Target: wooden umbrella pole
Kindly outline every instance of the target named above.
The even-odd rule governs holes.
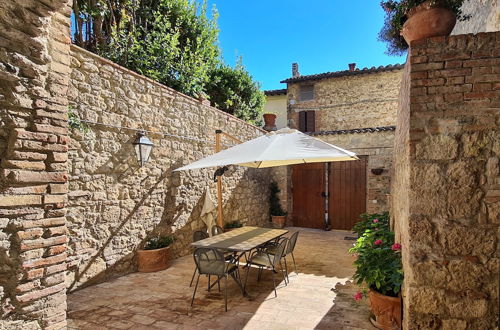
[[[223,222],[222,195],[222,180],[221,176],[217,176],[217,188],[218,208],[218,212],[217,223],[220,227],[224,228],[223,226]],[[220,130],[216,130],[215,151],[216,153],[220,151],[221,149],[221,137],[222,131]]]

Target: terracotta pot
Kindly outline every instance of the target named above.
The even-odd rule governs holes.
[[[376,319],[375,321],[372,320],[373,325],[380,329],[388,330],[397,329],[401,329],[401,305],[402,307],[401,297],[394,297],[386,296],[377,292],[373,290],[369,291],[370,306],[372,313],[375,315]]]
[[[412,41],[439,36],[449,36],[454,28],[456,21],[456,16],[454,12],[448,8],[432,5],[433,1],[429,0],[416,7],[411,9],[407,14],[408,18],[404,24],[400,33],[404,38],[409,46]]]
[[[279,228],[283,228],[285,226],[286,220],[286,216],[272,216],[272,222]]]
[[[263,114],[265,125],[264,124],[264,129],[268,131],[272,131],[277,129],[276,126],[275,122],[276,120],[276,114],[266,113],[267,114]]]
[[[166,269],[169,265],[170,257],[170,246],[167,247],[153,250],[137,250],[138,260],[138,272],[154,272]]]

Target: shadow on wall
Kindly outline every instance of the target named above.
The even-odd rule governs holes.
[[[85,237],[84,231],[79,231],[83,225],[76,228],[70,228],[70,247],[74,253],[69,257],[77,260],[76,264],[69,263],[68,291],[71,291],[101,282],[133,272],[137,269],[136,249],[144,245],[146,239],[158,235],[173,235],[175,239],[172,249],[172,256],[176,257],[191,253],[192,232],[196,230],[205,230],[205,223],[200,219],[204,200],[204,191],[201,186],[206,183],[211,185],[212,197],[215,190],[215,184],[198,180],[206,175],[205,171],[197,174],[194,178],[190,175],[184,175],[179,172],[172,172],[176,168],[182,166],[179,160],[164,170],[155,182],[149,182],[147,191],[135,199],[135,204],[128,207],[119,206],[120,222],[110,222],[105,209],[115,207],[118,201],[104,200],[102,208],[98,208],[96,218],[102,224],[87,225],[87,232],[93,237]],[[242,200],[242,196],[256,195],[255,190],[261,189],[263,179],[267,174],[267,170],[262,170],[238,168],[230,171],[225,191],[229,193],[229,197],[224,203],[224,216],[226,221],[238,220],[245,224],[254,225],[267,220],[268,206],[261,200]],[[139,167],[134,167],[130,161],[131,152],[120,150],[109,158],[106,162],[98,167],[91,175],[98,174],[106,178],[106,183],[110,177],[115,182],[122,183],[127,181],[139,171]],[[162,208],[158,221],[146,223],[138,229],[134,229],[141,220],[141,210],[143,206]],[[85,259],[85,252],[80,246],[96,246],[95,250],[87,249],[92,254]],[[164,195],[162,204],[153,200],[159,190]],[[99,228],[103,223],[110,232],[104,231],[98,234]],[[121,165],[118,171],[111,165],[116,162]],[[115,245],[127,252],[113,251]],[[85,209],[78,217],[85,218],[87,210]],[[268,199],[265,194],[260,194],[264,200]],[[148,214],[149,218],[155,218],[155,214]],[[85,192],[87,198],[93,192]],[[192,194],[201,194],[193,198]],[[146,177],[141,182],[152,178]],[[125,146],[131,145],[127,140]],[[162,184],[166,189],[162,191]]]

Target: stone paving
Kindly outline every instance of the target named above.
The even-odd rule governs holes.
[[[369,313],[366,301],[355,302],[353,296],[358,288],[350,282],[350,277],[353,273],[353,257],[348,255],[347,250],[353,242],[343,238],[351,233],[343,231],[332,231],[328,232],[311,229],[297,228],[288,228],[292,231],[301,230],[295,250],[298,273],[291,273],[288,287],[281,281],[277,289],[278,297],[274,297],[271,273],[264,271],[261,280],[257,282],[257,270],[251,269],[247,285],[247,289],[251,297],[247,298],[242,296],[237,286],[232,280],[228,280],[228,312],[224,312],[224,296],[215,287],[208,293],[207,288],[207,279],[200,276],[200,284],[193,307],[189,306],[194,287],[188,287],[194,267],[192,256],[187,256],[174,260],[171,266],[166,270],[154,273],[135,273],[107,282],[80,290],[68,295],[68,329],[289,329],[374,329],[368,321]]]

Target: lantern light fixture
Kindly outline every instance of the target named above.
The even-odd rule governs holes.
[[[151,141],[146,135],[144,131],[139,131],[135,140],[133,143],[136,154],[136,157],[141,167],[145,165],[144,164],[148,162],[150,155],[152,149],[154,145]]]

